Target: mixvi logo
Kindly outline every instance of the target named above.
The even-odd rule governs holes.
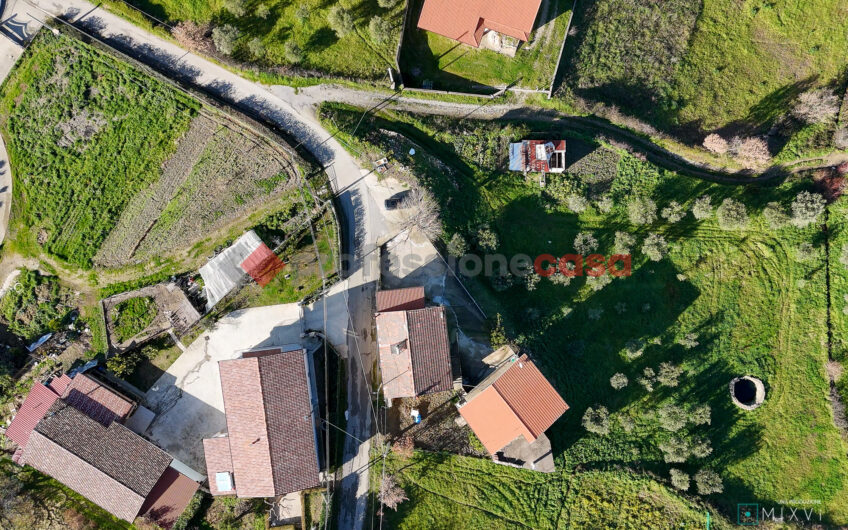
[[[757,526],[762,522],[809,524],[822,522],[822,511],[808,505],[820,504],[820,501],[783,501],[777,506],[762,506],[757,503],[741,503],[737,505],[737,524],[741,526]]]

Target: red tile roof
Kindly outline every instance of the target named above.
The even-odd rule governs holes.
[[[52,380],[48,385],[56,394],[60,396],[64,394],[67,389],[67,387],[71,384],[72,380],[67,374],[62,374],[61,376]]]
[[[112,423],[106,427],[59,399],[38,424],[32,434],[20,459],[22,464],[29,465],[54,478],[116,516],[131,522],[139,512],[145,499],[173,459],[168,454],[118,423]]]
[[[64,401],[105,426],[109,426],[114,420],[121,423],[127,419],[134,407],[133,403],[85,374],[77,374],[67,388],[63,396]]]
[[[407,311],[408,310],[423,309],[426,304],[424,287],[413,287],[411,288],[388,290],[381,290],[376,292],[376,300],[377,312]]]
[[[18,410],[13,420],[5,432],[5,436],[17,444],[22,447],[26,446],[29,437],[35,427],[59,397],[59,395],[49,388],[38,382],[36,382]]]
[[[532,443],[560,417],[569,407],[534,364],[524,355],[499,369],[468,395],[467,403],[458,409],[460,413],[490,453],[494,454],[518,436],[523,435],[527,442]]]
[[[204,448],[207,452],[207,473],[212,483],[216,472],[232,471],[236,495],[240,497],[270,497],[313,487],[319,484],[317,436],[314,422],[313,389],[308,373],[309,364],[304,350],[283,351],[280,347],[276,354],[269,354],[267,347],[257,356],[250,356],[251,352],[246,352],[244,358],[219,362],[223,395],[229,437],[204,440]],[[223,444],[228,441],[229,451]]]
[[[425,0],[418,23],[419,28],[436,33],[475,47],[479,45],[485,29],[491,29],[523,41],[527,41],[534,27],[542,0]]]
[[[450,390],[452,386],[452,374],[450,356],[450,348],[445,311],[444,307],[439,306],[406,312],[409,334],[411,356],[416,395],[428,394]]]
[[[198,483],[170,467],[167,468],[149,494],[141,508],[139,513],[163,528],[170,529],[186,508],[199,487]]]
[[[445,311],[442,306],[403,311],[380,312],[376,316],[377,337],[383,392],[386,399],[408,397],[450,390],[452,386],[452,371],[450,357],[450,348]]]
[[[218,490],[215,478],[215,473],[233,473],[232,455],[230,449],[230,441],[229,437],[218,437],[220,438],[203,439],[203,445],[210,491],[214,495],[219,495],[234,494],[236,490],[230,490],[224,491]]]
[[[274,278],[285,267],[285,263],[266,245],[262,242],[241,264],[241,268],[248,274],[262,287],[268,285]]]

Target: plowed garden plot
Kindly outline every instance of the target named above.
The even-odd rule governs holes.
[[[143,72],[65,34],[45,32],[36,38],[0,91],[0,111],[7,117],[0,122],[10,152],[15,178],[11,240],[17,250],[34,255],[45,252],[80,267],[119,270],[131,265],[160,264],[175,257],[180,263],[186,251],[203,239],[206,243],[195,248],[195,255],[210,250],[255,218],[288,203],[293,217],[298,215],[301,201],[282,199],[285,190],[296,189],[295,164],[281,146]]]

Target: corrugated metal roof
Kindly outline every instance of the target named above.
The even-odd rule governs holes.
[[[25,447],[33,430],[38,423],[46,414],[50,408],[59,398],[58,394],[40,382],[36,382],[25,399],[6,431],[5,436],[20,446]]]
[[[241,264],[241,268],[254,279],[259,286],[264,287],[270,283],[283,269],[285,266],[284,262],[266,245],[263,242],[259,247],[250,254]]]
[[[210,309],[236,287],[246,274],[241,265],[253,252],[263,244],[260,238],[251,230],[242,235],[229,247],[213,258],[199,270],[204,282],[204,289],[207,299],[207,308]]]
[[[186,508],[199,487],[199,484],[169,466],[162,475],[147,497],[139,513],[163,528],[170,529]]]
[[[542,0],[425,0],[418,23],[418,27],[476,47],[480,45],[480,39],[485,28],[492,29],[526,42],[534,27]]]
[[[383,290],[377,291],[376,296],[376,300],[377,312],[407,311],[408,310],[423,309],[426,303],[424,287],[412,287],[403,289]]]

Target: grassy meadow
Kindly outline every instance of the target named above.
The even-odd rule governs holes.
[[[237,17],[225,8],[226,3],[221,0],[128,0],[128,3],[172,25],[185,20],[216,25],[231,24],[240,31],[233,59],[270,67],[294,65],[286,53],[286,43],[295,42],[305,55],[297,66],[332,76],[343,76],[365,80],[386,79],[387,68],[395,66],[395,55],[404,13],[404,2],[399,0],[390,8],[380,8],[375,0],[344,0],[337,2],[325,2],[321,0],[251,0],[244,2],[245,14]],[[340,37],[330,27],[327,21],[329,10],[336,5],[340,5],[349,11],[354,18],[355,30]],[[373,16],[379,16],[389,21],[393,29],[392,37],[386,42],[377,42],[370,36],[369,23]],[[150,24],[138,12],[128,8],[119,0],[106,0],[107,7],[137,23]],[[258,38],[265,50],[265,56],[257,59],[249,52],[248,42]],[[260,16],[262,9],[267,9],[268,15]]]
[[[523,43],[514,58],[490,50],[473,48],[437,34],[418,29],[414,23],[408,26],[400,59],[405,81],[412,86],[420,87],[424,81],[431,81],[434,89],[478,92],[487,87],[500,87],[515,83],[522,88],[548,90],[551,84],[573,5],[571,0],[551,0],[545,20],[540,17],[530,43]],[[412,21],[417,21],[423,1],[411,0],[413,12]]]
[[[89,266],[92,258],[131,196],[129,192],[156,180],[161,165],[175,149],[175,141],[188,127],[199,106],[196,102],[158,81],[142,75],[138,71],[63,34],[56,36],[49,32],[40,32],[3,85],[0,95],[0,128],[6,140],[15,178],[12,226],[23,244],[39,244],[50,253],[78,266]]]
[[[848,523],[848,459],[845,444],[833,420],[828,371],[828,301],[826,255],[830,256],[834,285],[842,286],[834,312],[833,343],[844,346],[846,269],[838,260],[840,247],[825,252],[827,237],[848,241],[843,233],[844,198],[831,205],[827,234],[820,229],[824,216],[805,228],[770,228],[762,212],[771,201],[787,209],[799,192],[814,188],[809,177],[796,177],[769,184],[734,186],[713,184],[659,168],[615,147],[540,123],[517,124],[452,120],[386,112],[362,121],[355,138],[349,135],[362,112],[338,105],[325,105],[320,113],[340,126],[342,138],[366,157],[387,155],[409,168],[440,202],[446,240],[459,233],[476,253],[483,253],[476,239],[483,222],[496,234],[498,252],[509,256],[571,253],[578,233],[590,233],[597,241],[597,253],[613,255],[617,231],[631,234],[632,274],[595,289],[584,276],[563,285],[542,277],[532,291],[518,278],[509,286],[481,276],[470,280],[470,288],[489,315],[502,314],[509,335],[532,355],[572,408],[549,431],[561,477],[544,477],[546,482],[586,480],[586,471],[609,471],[590,479],[614,492],[630,486],[630,473],[647,482],[650,475],[667,488],[671,468],[693,475],[702,469],[713,469],[722,477],[723,491],[699,497],[693,481],[684,497],[702,500],[735,521],[736,503],[755,502],[768,506],[784,499],[820,500],[825,522]],[[477,488],[482,474],[460,475],[451,470],[462,458],[426,462],[427,489],[419,489],[415,472],[401,466],[398,472],[415,493],[406,512],[413,522],[447,506],[444,497],[460,499],[477,513],[499,503],[503,494],[532,480],[521,475],[497,488]],[[543,191],[535,179],[504,171],[507,141],[533,135],[568,139],[567,176],[550,176]],[[739,375],[753,375],[765,382],[767,397],[760,409],[746,413],[732,405],[727,385]],[[716,207],[727,198],[744,204],[749,222],[739,229],[723,229],[717,222]],[[657,205],[657,219],[645,225],[633,225],[626,210],[633,197],[651,198]],[[585,410],[601,405],[609,411],[608,435],[591,434],[580,424]],[[652,232],[668,241],[668,254],[659,261],[649,261],[641,247]],[[667,462],[663,448],[675,441],[708,447],[684,456],[682,462]],[[677,385],[655,382],[644,370],[659,373],[664,362],[680,368]],[[561,200],[563,188],[591,200],[585,209],[576,214]],[[697,221],[690,210],[695,200],[705,195],[711,197],[711,217]],[[511,516],[535,528],[530,503],[515,501]],[[658,215],[676,201],[686,214],[674,223]],[[669,406],[689,418],[671,428],[662,419]],[[590,517],[593,503],[581,501],[572,505],[570,517]],[[702,405],[710,406],[709,423],[695,422],[693,412]],[[629,383],[619,391],[611,388],[610,377],[624,373]],[[391,139],[384,131],[396,131],[404,136]],[[638,380],[651,380],[649,392]],[[478,527],[489,519],[481,512]],[[417,155],[407,155],[414,144]]]
[[[848,0],[703,0],[676,0],[660,3],[646,3],[633,0],[591,0],[582,4],[575,16],[576,37],[569,38],[566,51],[570,65],[565,84],[577,94],[592,100],[618,104],[624,112],[641,117],[665,129],[697,134],[704,131],[768,128],[778,117],[786,113],[799,93],[819,85],[844,92],[848,65],[848,35],[843,28],[848,12]]]

